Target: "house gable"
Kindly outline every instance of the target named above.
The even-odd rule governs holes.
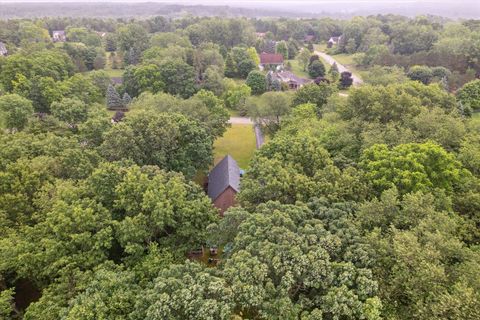
[[[240,169],[236,161],[229,155],[227,155],[212,169],[208,177],[208,189],[207,191],[208,195],[216,206],[223,212],[235,203],[235,195],[240,191]]]
[[[260,64],[263,65],[280,65],[284,63],[284,59],[283,55],[279,54],[275,54],[267,53],[264,52],[260,54]]]

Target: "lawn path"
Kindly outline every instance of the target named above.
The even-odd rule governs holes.
[[[264,143],[264,137],[260,127],[257,123],[254,127],[256,140],[256,148],[258,149],[262,148],[261,147]]]
[[[249,124],[253,125],[254,123],[250,118],[244,117],[231,117],[228,122],[231,124]]]

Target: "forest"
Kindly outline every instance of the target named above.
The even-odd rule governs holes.
[[[52,320],[269,319],[333,320],[426,319],[480,320],[480,20],[456,20],[435,16],[407,17],[389,14],[342,19],[326,18],[167,17],[159,16],[144,19],[68,17],[0,20],[0,319]],[[205,190],[208,172],[228,153],[238,160],[242,173],[235,205],[221,213]],[[255,147],[254,128],[266,139],[263,145]]]

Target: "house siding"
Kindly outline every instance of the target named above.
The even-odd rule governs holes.
[[[220,211],[220,215],[223,217],[225,211],[232,206],[236,205],[236,192],[232,187],[228,187],[215,199],[213,203],[215,207],[217,207]]]

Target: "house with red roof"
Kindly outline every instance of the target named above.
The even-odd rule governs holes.
[[[264,52],[260,54],[260,63],[259,68],[262,70],[278,70],[276,71],[283,69],[284,63],[284,58],[282,54],[274,54]]]

